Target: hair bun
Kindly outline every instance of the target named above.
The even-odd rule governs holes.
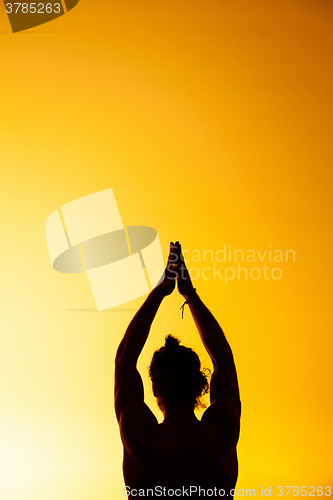
[[[168,351],[173,351],[177,349],[178,349],[180,342],[178,339],[169,334],[169,335],[166,336],[165,341],[165,349]]]

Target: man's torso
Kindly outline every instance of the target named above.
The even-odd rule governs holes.
[[[199,498],[195,493],[195,488],[225,490],[225,496],[230,496],[229,491],[235,486],[238,470],[236,446],[228,446],[227,429],[202,421],[196,420],[182,424],[158,423],[154,416],[149,426],[136,432],[128,432],[126,428],[121,428],[124,445],[124,461],[123,466],[125,483],[129,491],[133,489],[137,491],[150,489],[157,493],[156,487],[177,490],[177,496],[187,496],[183,489],[192,487],[191,498]],[[149,496],[153,498],[151,491]]]

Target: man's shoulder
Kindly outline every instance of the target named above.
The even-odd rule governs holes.
[[[121,428],[132,428],[134,423],[137,429],[141,428],[149,428],[159,424],[154,414],[146,404],[146,403],[139,398],[130,398],[124,406],[121,412],[119,423]]]
[[[132,464],[131,469],[134,463],[143,462],[147,461],[152,452],[152,444],[155,431],[158,427],[158,422],[155,416],[148,406],[143,401],[138,398],[131,398],[123,408],[119,420],[119,427],[122,441],[125,449],[124,460],[124,465]]]
[[[153,428],[158,427],[158,422],[156,417],[147,405],[140,398],[131,398],[124,406],[120,415],[119,424],[121,434],[124,445],[130,448],[140,446],[140,443],[145,441]]]
[[[225,439],[225,443],[227,447],[234,448],[238,441],[240,429],[240,414],[237,407],[233,401],[233,400],[227,397],[217,397],[205,411],[202,416],[201,421],[221,430]]]

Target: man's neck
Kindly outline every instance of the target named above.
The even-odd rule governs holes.
[[[195,415],[193,406],[183,402],[176,402],[178,403],[173,403],[167,406],[165,410],[163,411],[164,415],[164,423],[173,422],[188,422],[197,420]]]

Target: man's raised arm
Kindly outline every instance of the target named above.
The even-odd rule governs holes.
[[[166,269],[162,281],[149,295],[130,323],[120,344],[117,351],[115,361],[115,408],[118,421],[121,415],[122,410],[128,401],[133,398],[138,398],[143,401],[144,397],[143,385],[141,377],[136,367],[137,361],[147,339],[151,325],[159,307],[164,297],[172,293],[174,289],[176,273],[174,270],[173,257],[173,243],[170,244],[170,252]]]
[[[178,259],[178,287],[179,291],[185,298],[189,306],[202,341],[213,363],[214,371],[211,379],[210,390],[210,398],[212,403],[218,398],[222,397],[232,400],[236,408],[239,415],[241,410],[237,374],[231,349],[220,326],[212,314],[201,300],[194,289],[181,252],[181,246],[177,241],[176,246],[176,251]]]

